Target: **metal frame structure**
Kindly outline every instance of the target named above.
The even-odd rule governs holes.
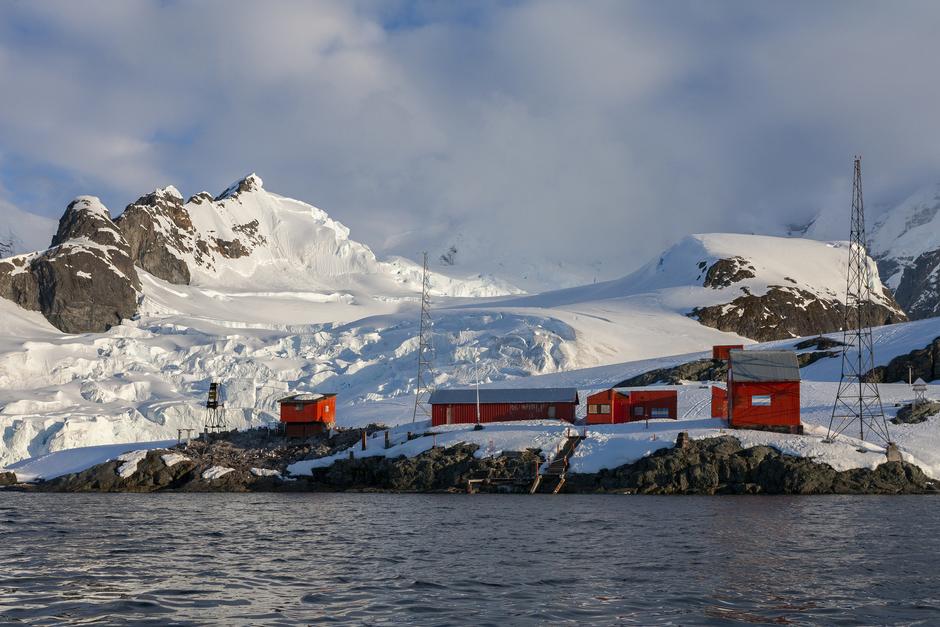
[[[220,433],[227,430],[227,426],[224,417],[224,404],[219,401],[220,397],[220,384],[216,382],[211,382],[208,393],[206,405],[207,410],[204,428],[204,433]]]
[[[859,439],[865,441],[872,433],[886,444],[891,442],[877,382],[872,374],[874,369],[874,351],[870,318],[872,309],[872,299],[871,294],[873,277],[866,250],[866,236],[861,177],[861,158],[856,156],[854,162],[853,192],[845,314],[843,329],[842,371],[839,388],[832,412],[826,441],[831,442],[839,435],[856,425]]]
[[[415,402],[413,416],[414,423],[420,414],[431,419],[432,412],[428,401],[433,390],[433,365],[435,354],[433,342],[433,325],[430,313],[431,304],[430,295],[430,276],[428,262],[428,252],[423,252],[423,274],[420,317],[419,326],[419,345],[417,353],[417,370]]]

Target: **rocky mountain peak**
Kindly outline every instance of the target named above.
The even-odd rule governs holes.
[[[138,296],[141,287],[134,263],[130,256],[130,246],[100,200],[90,196],[80,196],[69,204],[61,219],[51,249],[0,261],[0,295],[27,309],[41,312],[54,326],[67,333],[102,332],[137,314]]]
[[[247,176],[237,181],[231,185],[224,191],[220,195],[215,198],[216,201],[235,197],[243,193],[261,190],[263,189],[263,181],[258,175],[252,173]]]
[[[111,218],[110,213],[97,197],[89,196],[79,196],[70,203],[60,220],[58,229],[52,241],[52,246],[57,246],[71,239],[84,238],[103,245],[112,245],[124,243]]]

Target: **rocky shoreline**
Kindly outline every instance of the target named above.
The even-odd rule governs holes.
[[[459,444],[448,448],[434,447],[414,457],[387,458],[382,456],[342,459],[309,475],[290,476],[285,469],[295,461],[325,456],[349,448],[362,436],[359,430],[346,431],[298,443],[258,431],[227,434],[208,441],[198,440],[179,447],[128,454],[79,472],[31,484],[15,484],[12,477],[3,476],[7,489],[41,492],[331,492],[354,491],[402,492],[489,492],[528,493],[542,458],[538,449],[492,457],[476,458],[477,445]],[[903,462],[885,462],[873,469],[836,470],[827,464],[785,454],[768,446],[743,447],[732,435],[689,441],[679,446],[659,450],[635,462],[595,473],[569,473],[560,492],[671,495],[772,494],[923,494],[940,492],[940,484],[926,476],[919,467]],[[372,425],[370,434],[380,428]]]

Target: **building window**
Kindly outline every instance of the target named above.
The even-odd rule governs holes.
[[[751,406],[771,406],[772,402],[772,397],[769,395],[755,395],[751,397]]]
[[[304,407],[304,405],[302,404],[295,404],[294,409],[299,412],[299,411],[303,411]]]
[[[588,407],[588,413],[591,414],[596,414],[600,413],[599,409],[599,405],[595,404],[589,404]]]
[[[601,404],[600,406],[599,404],[599,409],[598,413],[605,414],[609,414],[611,411],[611,406],[608,404]]]
[[[669,418],[669,409],[661,407],[656,407],[652,408],[652,412],[651,414],[653,418]]]
[[[635,417],[641,417],[645,415],[645,408],[642,406],[635,406],[633,412]]]

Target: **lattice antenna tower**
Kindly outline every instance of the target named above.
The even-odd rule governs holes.
[[[419,329],[419,339],[415,403],[413,415],[413,423],[419,416],[430,417],[431,413],[428,401],[433,388],[433,365],[435,354],[433,340],[433,327],[430,312],[431,303],[430,296],[430,277],[428,261],[428,252],[423,252],[423,275]]]
[[[209,433],[220,433],[226,431],[227,427],[224,417],[224,404],[220,402],[220,385],[216,382],[211,382],[208,393],[206,405],[206,416],[204,426],[204,432]]]
[[[874,354],[871,324],[873,272],[867,258],[865,221],[861,177],[861,158],[856,156],[854,162],[854,177],[845,316],[843,329],[842,371],[838,392],[833,408],[826,440],[830,442],[846,431],[864,441],[872,435],[885,444],[891,443],[877,382],[873,376]]]

